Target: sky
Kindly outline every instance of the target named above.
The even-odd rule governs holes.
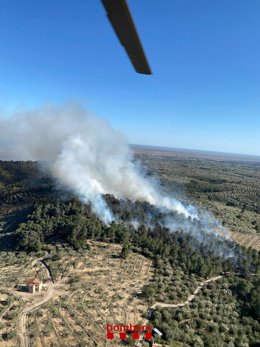
[[[129,0],[128,4],[153,73],[150,77],[136,73],[106,18],[104,9],[100,0],[0,0],[0,113],[2,118],[16,109],[38,107],[47,103],[61,104],[72,101],[81,103],[92,113],[109,121],[113,127],[127,135],[128,143],[260,155],[260,19],[260,0]]]

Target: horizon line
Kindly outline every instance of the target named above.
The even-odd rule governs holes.
[[[146,147],[146,148],[163,150],[176,151],[197,152],[202,152],[206,153],[227,155],[236,156],[251,157],[256,158],[260,160],[260,154],[250,154],[234,152],[228,152],[213,150],[200,149],[177,147],[169,147],[167,146],[155,145],[139,144],[129,143],[129,146],[134,147]]]

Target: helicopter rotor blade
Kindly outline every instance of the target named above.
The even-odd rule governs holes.
[[[107,16],[118,38],[125,49],[135,69],[138,73],[150,75],[152,73],[147,60],[140,40],[135,26],[129,9],[126,0],[101,0],[105,9],[107,13]]]

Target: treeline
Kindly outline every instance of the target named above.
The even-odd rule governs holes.
[[[124,221],[105,226],[91,211],[90,206],[83,204],[75,197],[66,202],[58,200],[54,203],[36,204],[33,211],[28,217],[26,223],[21,223],[16,231],[16,248],[28,251],[40,251],[44,243],[56,238],[67,242],[77,249],[83,246],[86,239],[91,239],[110,242],[123,243],[130,242],[134,250],[143,254],[156,262],[160,259],[166,259],[172,265],[177,265],[183,268],[186,273],[193,273],[203,277],[210,276],[225,271],[241,271],[246,273],[260,271],[259,255],[255,251],[246,251],[246,255],[242,256],[240,246],[235,246],[232,242],[219,239],[210,239],[208,243],[201,243],[192,236],[181,231],[173,233],[165,227],[155,223],[153,229],[141,223],[136,230],[128,220],[137,218],[142,220],[151,210],[147,203],[129,204],[126,208],[125,202],[121,204],[113,198],[110,205],[114,205],[113,212]],[[232,250],[234,257],[225,259],[215,254],[213,246],[213,242],[224,250]],[[133,212],[129,207],[133,206]]]
[[[40,204],[40,203],[35,204],[33,212],[27,217],[27,221],[25,223],[21,223],[15,233],[15,242],[17,249],[22,249],[28,252],[34,251],[35,252],[40,251],[44,243],[54,238],[67,242],[77,249],[83,246],[84,242],[87,238],[93,238],[101,232],[101,227],[102,223],[91,213],[89,207],[82,205],[77,199],[73,199],[66,202],[62,202],[59,200],[53,203]]]

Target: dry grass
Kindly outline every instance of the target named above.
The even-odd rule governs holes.
[[[126,260],[120,259],[121,246],[117,245],[98,242],[89,242],[90,249],[79,253],[64,246],[50,247],[50,254],[55,254],[54,260],[48,262],[58,275],[54,285],[54,296],[52,301],[39,308],[28,316],[27,323],[27,329],[31,346],[43,347],[56,346],[99,346],[120,346],[120,339],[106,342],[106,323],[114,324],[137,324],[141,322],[147,311],[147,305],[135,294],[149,281],[153,274],[153,268],[149,259],[131,252]],[[22,270],[24,276],[33,274],[34,268],[28,264],[33,264],[33,258],[26,257],[27,267],[15,264],[5,267],[1,273],[1,284],[0,293],[8,292],[8,296],[12,295],[15,299],[16,311],[11,323],[6,320],[2,321],[4,326],[0,331],[2,333],[10,329],[17,330],[17,318],[20,312],[29,301],[37,300],[37,295],[17,292],[13,287],[20,277]],[[3,342],[0,341],[0,346],[16,346],[18,341],[17,336]],[[8,282],[7,277],[12,272],[12,281]],[[8,286],[2,285],[6,279]]]
[[[260,235],[252,234],[243,234],[239,232],[231,232],[231,236],[237,243],[246,247],[250,247],[255,250],[260,251]]]

